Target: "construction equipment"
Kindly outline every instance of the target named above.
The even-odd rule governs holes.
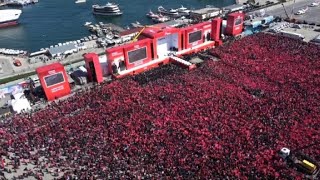
[[[298,171],[306,175],[306,178],[313,179],[317,179],[320,173],[320,164],[310,157],[298,151],[308,148],[311,148],[312,146],[319,145],[320,143],[318,142],[313,144],[312,144],[301,147],[296,149],[292,151],[290,149],[286,148],[285,147],[280,150],[279,154],[282,158],[286,160],[286,161],[290,168],[291,167],[295,168]]]
[[[141,34],[146,28],[148,26],[144,26],[132,40],[132,42],[136,42],[138,38]]]
[[[290,18],[283,3],[282,4],[283,8],[288,19],[290,19]]]
[[[163,29],[160,27],[155,26],[157,25],[150,25],[152,26],[148,25],[145,25],[132,40],[132,42],[136,42],[138,38],[145,29],[149,27],[159,29]]]

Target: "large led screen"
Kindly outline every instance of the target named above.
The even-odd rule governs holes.
[[[235,26],[241,25],[242,23],[242,17],[241,19],[240,17],[236,19],[235,22]]]
[[[59,73],[47,76],[44,78],[45,82],[47,87],[60,83],[64,82],[64,77],[62,73],[62,72]]]
[[[133,63],[137,61],[142,60],[146,58],[147,58],[147,48],[145,47],[131,51],[128,52],[129,63]]]
[[[202,39],[202,35],[201,30],[195,32],[189,33],[189,43],[192,43],[198,41]]]

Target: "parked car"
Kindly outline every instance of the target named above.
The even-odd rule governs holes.
[[[15,59],[13,63],[14,65],[18,67],[22,65],[21,61],[17,59]]]

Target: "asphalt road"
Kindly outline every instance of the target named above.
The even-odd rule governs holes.
[[[312,22],[318,24],[320,24],[320,6],[316,7],[310,7],[310,4],[315,1],[313,0],[296,0],[296,2],[292,1],[284,4],[289,17],[303,21],[307,21],[308,23]],[[281,6],[283,5],[277,5],[272,7],[266,8],[266,12],[269,14],[276,16],[283,17],[281,18],[286,18],[286,14],[284,8]],[[294,15],[294,12],[295,14],[298,10],[308,7],[308,9],[306,13],[302,15]]]

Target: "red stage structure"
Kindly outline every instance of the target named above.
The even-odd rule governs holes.
[[[88,77],[89,81],[94,82],[101,83],[103,80],[103,75],[98,55],[94,53],[89,53],[84,55],[85,63],[86,68],[88,73]]]
[[[152,58],[151,39],[145,39],[132,43],[119,46],[108,49],[106,51],[108,63],[109,71],[115,74],[125,70],[129,70],[133,68],[149,62],[153,59]]]
[[[227,35],[235,36],[241,34],[243,30],[244,14],[245,13],[240,12],[236,12],[228,15],[227,21],[226,32]]]
[[[42,87],[44,91],[48,101],[51,101],[57,99],[66,95],[70,94],[70,86],[68,80],[68,78],[63,65],[59,63],[54,63],[49,65],[48,65],[37,68],[36,71],[40,81]]]
[[[209,22],[205,22],[201,23],[186,27],[181,29],[183,32],[183,45],[184,49],[189,49],[201,44],[207,41],[210,41],[211,39],[211,30],[212,32],[211,22],[207,21]]]
[[[164,26],[156,25],[155,26],[149,27],[145,29],[142,33],[143,37],[146,37],[152,39],[153,53],[153,59],[166,58],[170,53],[174,53],[178,51],[182,50],[181,38],[181,34],[180,29],[175,28],[163,25]]]
[[[211,38],[214,42],[215,40],[215,45],[217,46],[222,44],[222,42],[220,38],[221,34],[222,20],[219,16],[218,18],[213,19],[211,22],[212,29],[211,34]]]
[[[138,41],[110,48],[106,50],[108,68],[108,72],[116,78],[120,78],[130,74],[136,74],[158,66],[172,62],[178,63],[184,67],[188,67],[188,69],[194,69],[195,66],[182,59],[173,57],[173,56],[180,57],[187,54],[198,52],[205,49],[213,47],[215,44],[221,44],[220,35],[221,24],[222,20],[220,18],[216,18],[213,22],[209,21],[193,25],[183,28],[175,28],[162,24],[149,27],[143,28],[139,33]],[[97,56],[87,55],[85,58],[87,62],[95,61],[91,59],[99,60]]]

